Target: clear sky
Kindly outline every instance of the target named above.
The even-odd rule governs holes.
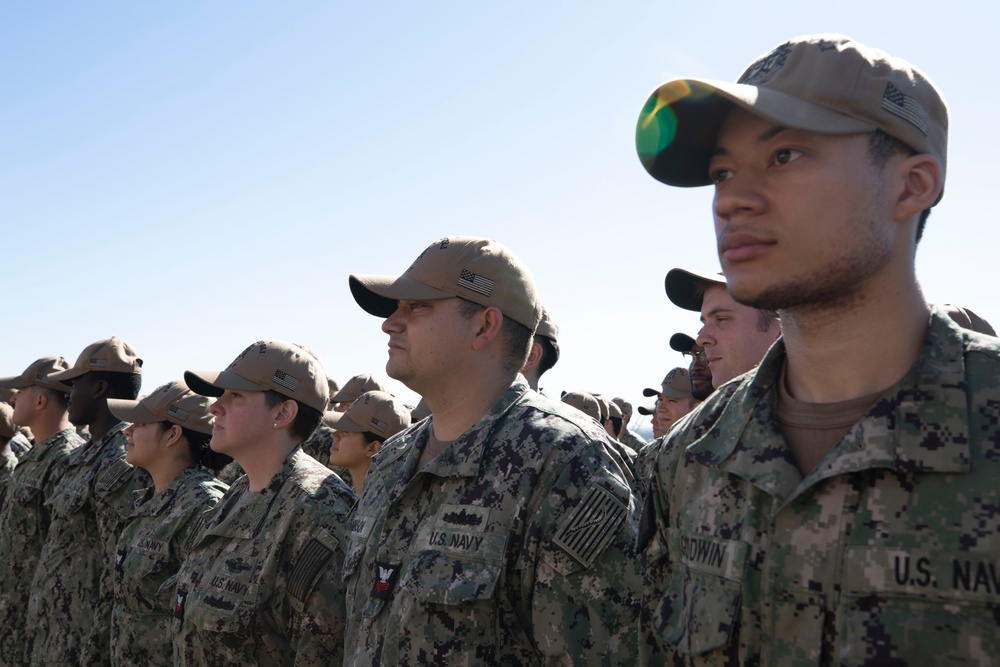
[[[684,360],[666,345],[672,332],[697,333],[697,315],[673,307],[663,292],[663,276],[672,266],[717,270],[708,189],[669,189],[646,175],[634,152],[634,127],[643,102],[661,82],[685,75],[735,80],[750,62],[790,36],[837,31],[914,62],[936,82],[951,106],[948,185],[918,251],[918,273],[928,301],[965,305],[1000,326],[1000,304],[995,292],[1000,224],[985,214],[994,202],[997,153],[995,35],[1000,5],[983,2],[647,2],[286,2],[204,2],[5,3],[0,10],[0,207],[8,300],[0,356],[0,375],[16,375],[40,355],[60,354],[72,362],[88,343],[115,334],[134,345],[145,360],[145,391],[192,369],[221,369],[257,338],[273,338],[309,344],[339,382],[364,371],[385,378],[386,336],[349,296],[349,273],[400,273],[427,244],[444,235],[489,236],[506,244],[532,268],[543,299],[561,329],[562,360],[542,381],[549,390],[588,390],[642,402],[641,391]]]

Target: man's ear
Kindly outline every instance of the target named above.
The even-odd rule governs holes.
[[[895,220],[905,220],[919,214],[936,203],[943,189],[943,179],[940,166],[934,158],[927,154],[919,154],[903,158],[897,166],[901,179],[901,185],[895,206]]]
[[[476,318],[477,326],[473,343],[473,349],[480,350],[484,349],[490,345],[500,334],[502,328],[503,316],[500,310],[494,306],[490,306],[472,316]]]

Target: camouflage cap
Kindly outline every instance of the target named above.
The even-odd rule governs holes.
[[[206,396],[193,393],[183,382],[172,381],[159,387],[150,394],[137,400],[115,399],[108,399],[108,408],[113,415],[120,420],[133,423],[150,423],[166,421],[205,434],[211,434],[214,418],[208,413],[211,403]]]
[[[660,389],[647,388],[643,390],[643,395],[648,397],[656,395],[659,395],[674,399],[692,398],[692,390],[688,370],[682,367],[676,367],[669,371],[662,381]]]
[[[672,350],[683,353],[691,352],[697,345],[696,339],[684,333],[675,333],[670,337],[669,344]]]
[[[781,126],[825,134],[869,133],[879,129],[918,152],[931,155],[940,165],[943,182],[946,165],[948,117],[945,101],[927,76],[907,62],[859,43],[843,35],[821,34],[793,38],[752,63],[736,83],[699,79],[679,79],[661,85],[648,100],[639,117],[636,133],[637,151],[644,167],[655,178],[666,184],[685,187],[711,184],[708,167],[714,151],[717,135],[728,111],[735,105]]]
[[[20,376],[0,378],[0,387],[11,389],[21,389],[31,386],[38,386],[43,388],[61,392],[68,392],[71,387],[53,379],[51,375],[68,369],[70,364],[62,357],[50,356],[41,358],[30,364]]]
[[[71,368],[53,373],[49,379],[62,382],[76,378],[93,371],[125,373],[130,374],[141,374],[143,360],[139,358],[134,348],[122,340],[116,337],[111,337],[96,342],[85,348]]]
[[[725,277],[721,272],[713,273],[695,271],[679,268],[674,268],[667,272],[665,279],[665,290],[670,301],[680,308],[700,313],[705,289],[716,284],[724,287],[727,285]]]
[[[578,392],[574,391],[564,393],[561,399],[563,402],[577,409],[591,417],[597,421],[601,421],[601,409],[598,400],[592,395],[586,392]]]
[[[372,376],[368,374],[358,374],[353,377],[346,383],[344,387],[330,397],[330,402],[335,403],[353,401],[366,392],[373,391],[387,392],[387,388]]]
[[[398,300],[430,300],[457,296],[486,307],[497,307],[504,316],[522,324],[534,333],[541,318],[541,306],[538,301],[533,278],[525,265],[505,247],[494,240],[472,237],[448,237],[436,241],[423,251],[401,276],[367,275],[349,275],[349,286],[356,301],[367,313],[387,319],[396,309]]]
[[[7,403],[0,403],[0,437],[8,439],[13,438],[18,431],[18,427],[13,421],[13,407]]]
[[[272,390],[322,412],[326,410],[329,395],[326,376],[315,357],[293,344],[272,340],[262,340],[248,346],[224,371],[185,371],[184,380],[191,390],[201,395],[217,397],[222,395],[224,390],[261,391]]]
[[[345,412],[325,412],[323,420],[325,424],[339,431],[354,432],[370,432],[384,439],[396,434],[408,427],[412,421],[409,409],[400,401],[387,392],[379,391],[369,391],[359,396]]]

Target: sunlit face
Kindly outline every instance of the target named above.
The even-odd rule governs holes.
[[[355,468],[364,466],[370,463],[370,459],[375,450],[375,444],[366,443],[363,434],[359,432],[349,432],[337,430],[333,435],[330,452],[330,460],[331,464],[349,468]]]
[[[215,400],[209,411],[215,417],[210,446],[215,451],[226,454],[238,461],[249,452],[253,450],[261,440],[261,434],[270,432],[273,428],[274,414],[279,408],[268,408],[262,391],[235,391],[226,389],[223,394]]]
[[[665,410],[661,409],[662,397],[658,397],[654,405],[654,411],[651,417],[651,426],[654,438],[660,437],[666,433],[671,423]]]
[[[449,379],[456,371],[455,357],[468,348],[476,322],[476,318],[465,318],[459,310],[461,302],[457,297],[418,301],[399,300],[396,311],[383,322],[382,330],[389,335],[389,358],[386,367],[387,375],[404,383],[411,389],[423,395],[434,390],[442,380]]]
[[[759,364],[764,354],[780,333],[777,323],[773,323],[764,331],[758,330],[758,310],[735,302],[724,286],[714,285],[707,288],[703,296],[701,316],[703,324],[696,341],[704,350],[712,378],[712,384],[716,387],[750,370]]]
[[[133,465],[147,469],[153,466],[165,456],[167,451],[165,444],[168,437],[170,425],[162,422],[132,424],[124,430],[127,440],[126,461]]]
[[[30,426],[33,412],[32,408],[36,395],[37,388],[33,386],[30,386],[17,390],[11,398],[10,403],[14,406],[12,418],[15,424],[19,426]]]
[[[723,122],[710,165],[710,178],[715,182],[714,215],[719,257],[731,291],[739,302],[770,310],[852,301],[865,283],[887,266],[893,247],[893,237],[902,226],[892,224],[889,192],[894,170],[875,168],[868,154],[868,134],[824,135],[781,127],[736,107]]]
[[[678,399],[665,397],[659,403],[658,410],[664,414],[663,421],[667,423],[667,429],[691,411],[694,406],[693,400],[689,398],[684,398]]]

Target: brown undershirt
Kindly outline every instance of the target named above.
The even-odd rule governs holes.
[[[786,369],[783,364],[778,384],[777,418],[788,446],[803,477],[807,476],[829,452],[833,450],[848,432],[867,412],[884,392],[879,392],[845,401],[830,403],[811,403],[799,400],[791,396],[786,386]]]
[[[433,431],[433,428],[429,428],[427,440],[420,455],[417,470],[421,470],[442,451],[452,444],[455,440],[449,441],[442,441],[436,438]]]

